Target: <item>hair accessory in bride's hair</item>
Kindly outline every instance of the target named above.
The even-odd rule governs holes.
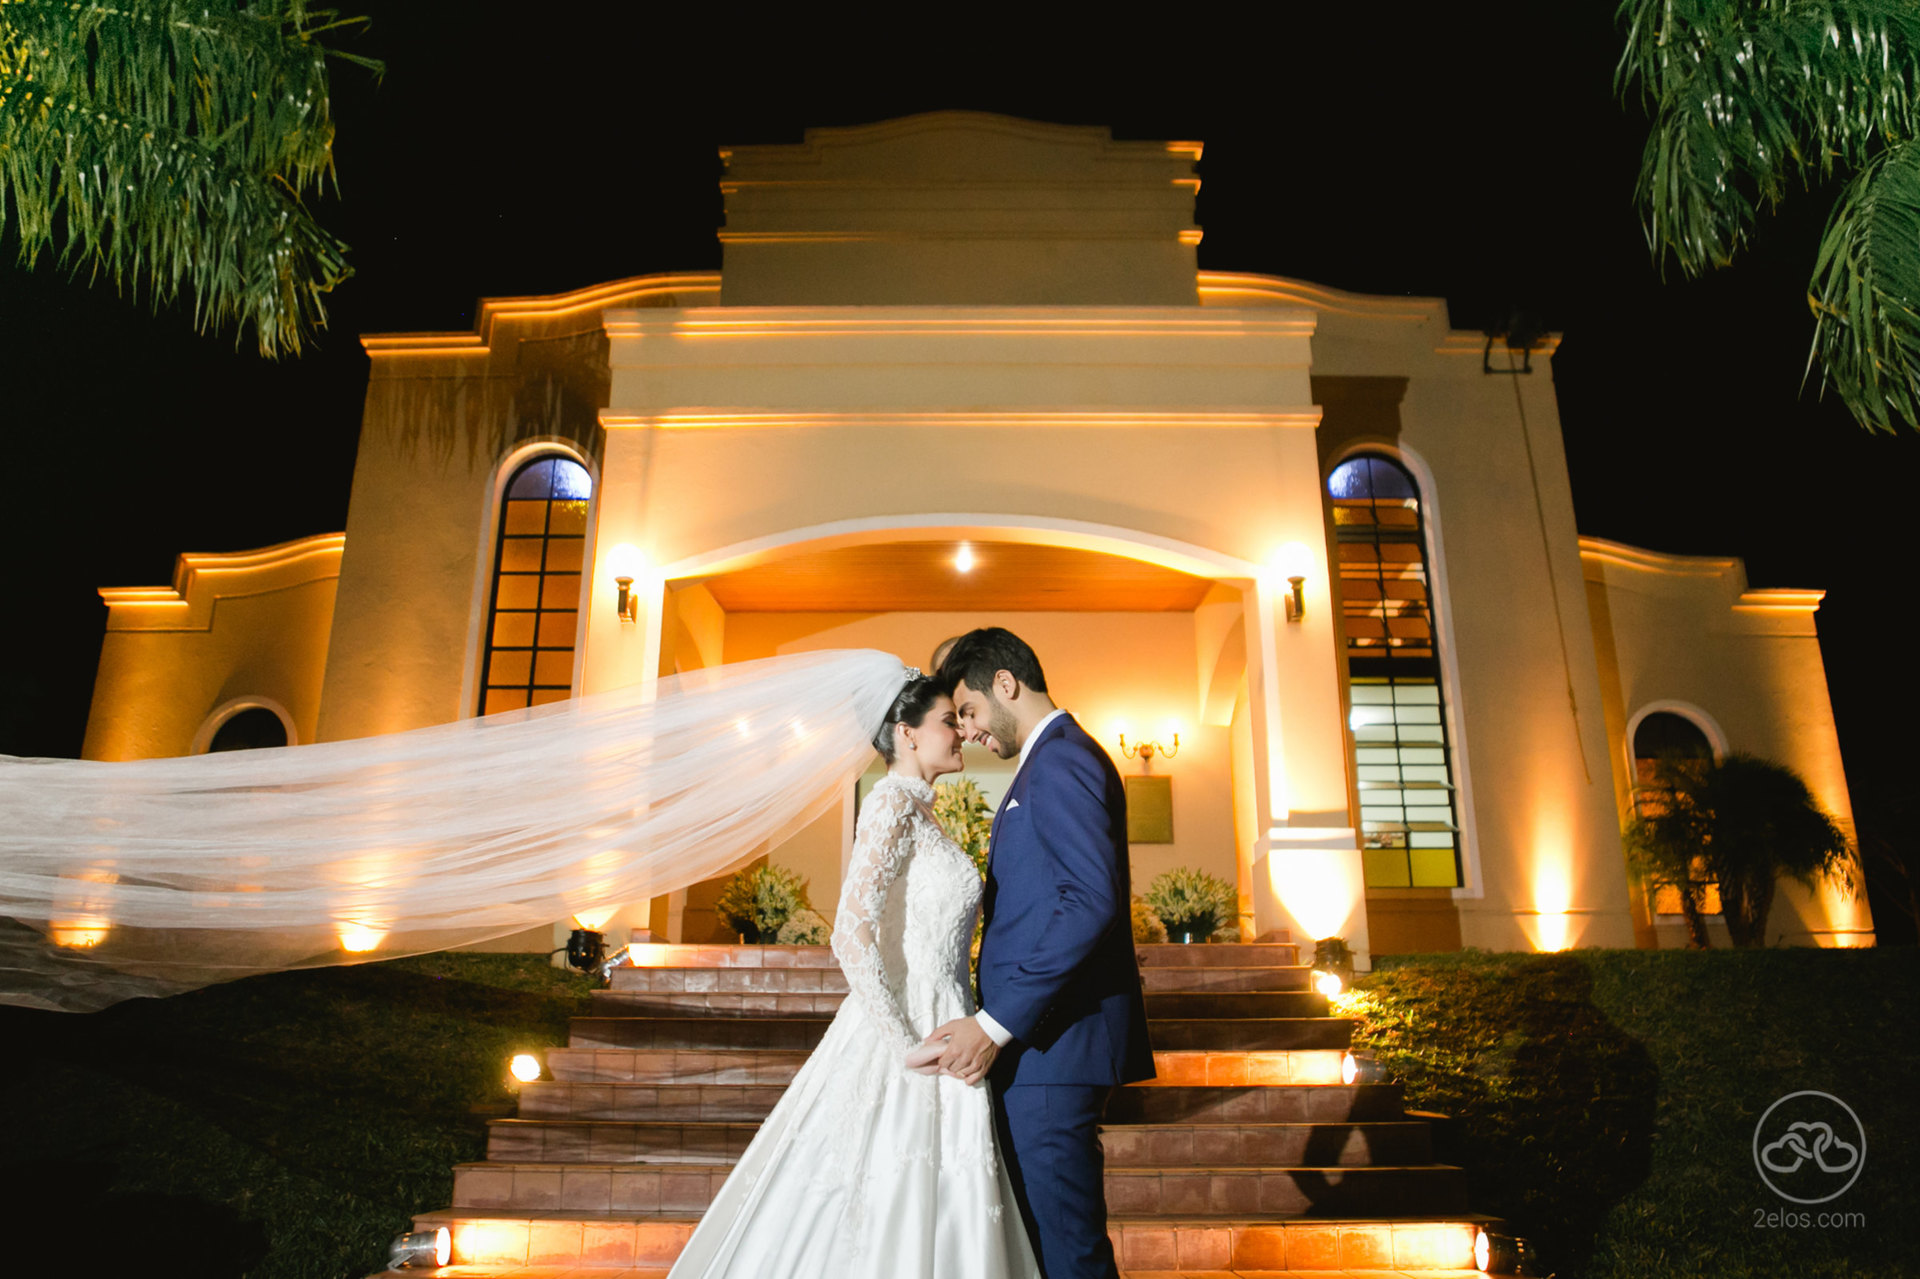
[[[924,678],[923,673],[920,668],[912,666],[907,666],[903,668],[909,680]]]

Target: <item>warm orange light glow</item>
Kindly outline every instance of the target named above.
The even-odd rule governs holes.
[[[577,927],[586,931],[599,932],[603,930],[607,922],[618,910],[618,905],[613,905],[575,912],[572,918]]]
[[[336,929],[342,949],[350,953],[365,953],[376,949],[387,934],[387,930],[362,923],[349,921],[339,924]]]
[[[620,543],[609,549],[604,560],[608,577],[635,579],[641,576],[647,564],[647,558],[643,552],[631,543]]]
[[[1332,999],[1340,995],[1344,988],[1344,983],[1338,974],[1330,971],[1321,971],[1314,974],[1314,985],[1316,990],[1325,997]]]
[[[455,1226],[451,1243],[452,1259],[460,1265],[525,1265],[528,1254],[529,1230],[527,1222],[493,1221],[462,1221]]]
[[[1274,567],[1281,577],[1290,581],[1295,578],[1306,578],[1312,575],[1316,566],[1314,553],[1303,542],[1291,541],[1277,548],[1272,557]]]
[[[522,1053],[514,1055],[510,1062],[509,1069],[513,1078],[523,1083],[536,1082],[543,1072],[539,1059],[532,1054]]]
[[[109,935],[110,927],[106,919],[96,917],[54,922],[50,927],[51,939],[59,946],[78,949],[88,949],[100,945]]]
[[[963,574],[970,572],[975,565],[975,557],[968,543],[962,543],[959,548],[954,561],[956,570]]]
[[[1345,850],[1279,848],[1268,854],[1267,863],[1270,886],[1286,912],[1300,925],[1308,937],[1346,936],[1349,921],[1355,917],[1364,896],[1359,857]]]

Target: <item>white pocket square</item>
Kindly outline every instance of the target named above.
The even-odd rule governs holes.
[[[1009,798],[1006,806],[1008,811],[1020,807],[1019,801],[1015,798]]]

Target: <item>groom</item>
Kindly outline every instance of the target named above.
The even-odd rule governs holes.
[[[1053,706],[1040,664],[1029,646],[1005,629],[985,627],[953,640],[940,664],[939,681],[951,690],[964,734],[1004,759],[1018,759],[1017,769],[995,819],[984,892],[984,928],[979,957],[980,1013],[937,1028],[926,1042],[947,1041],[941,1065],[968,1083],[990,1078],[1001,1147],[1029,1235],[1046,1279],[1113,1279],[1117,1272],[1107,1227],[1098,1121],[1112,1087],[1153,1077],[1142,993],[1131,936],[1131,898],[1124,787],[1112,760],[1069,715]]]

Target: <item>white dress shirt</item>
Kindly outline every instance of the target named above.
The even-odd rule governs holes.
[[[1010,791],[1034,745],[1050,723],[1068,712],[1056,709],[1042,718],[1028,735],[1020,750],[1014,775],[1008,784]],[[1012,1040],[1012,1035],[1007,1031],[982,1008],[976,1014],[976,1021],[995,1043],[997,1047],[1003,1048]]]

